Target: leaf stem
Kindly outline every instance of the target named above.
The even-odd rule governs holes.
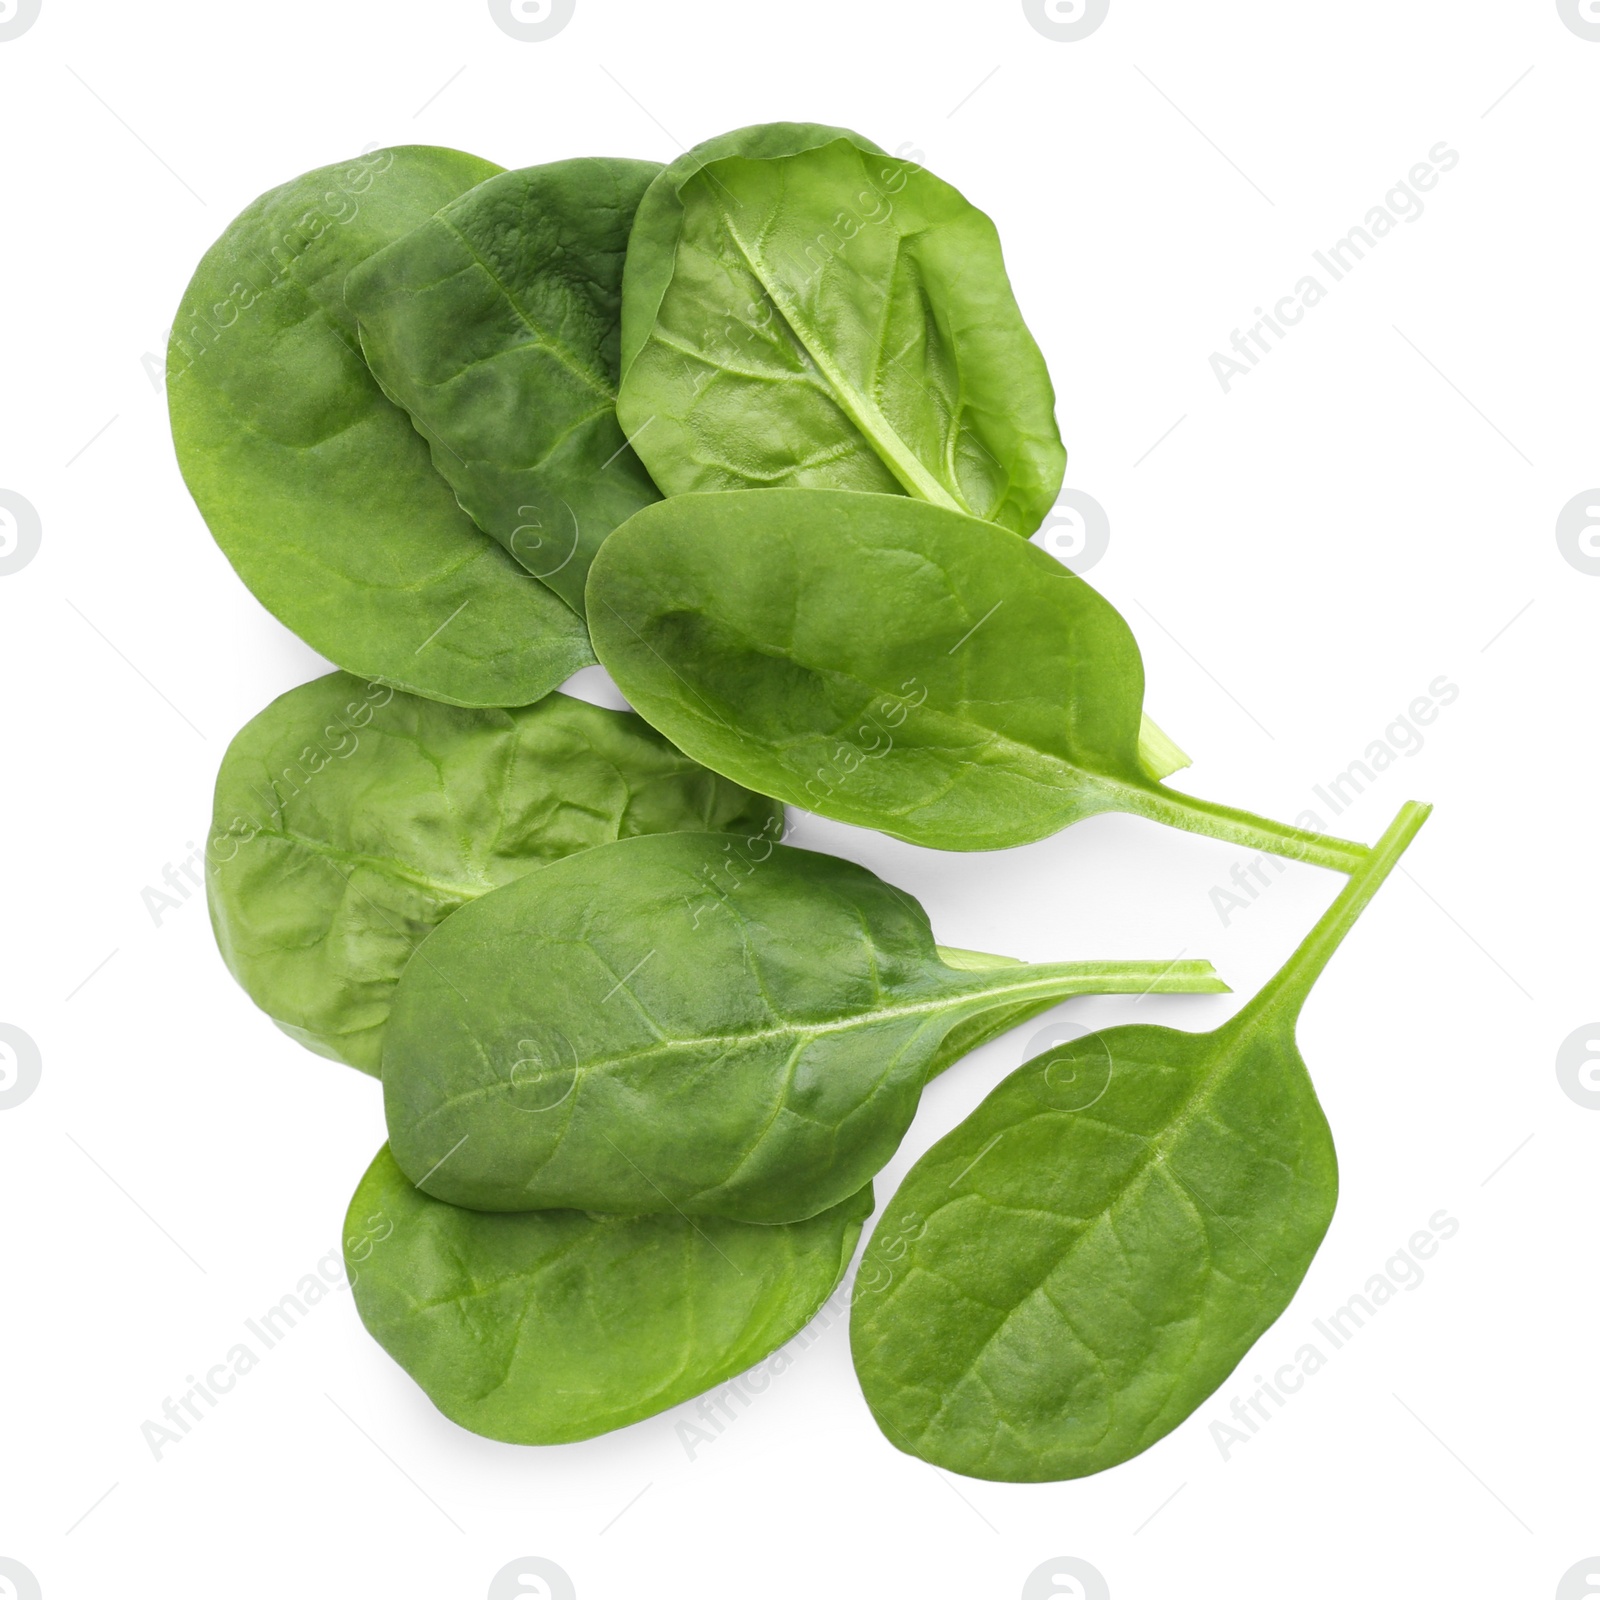
[[[1376,845],[1367,852],[1368,859],[1352,876],[1318,922],[1278,972],[1226,1026],[1233,1028],[1247,1026],[1271,1011],[1292,1027],[1315,981],[1431,813],[1431,804],[1407,801]]]
[[[1176,828],[1348,874],[1357,873],[1369,860],[1370,848],[1358,843],[1302,829],[1158,785],[1118,784],[1114,787],[1118,808]]]
[[[1093,961],[1031,964],[1021,967],[1016,977],[1010,977],[1010,969],[986,969],[966,975],[991,980],[968,998],[991,998],[995,1004],[1013,1003],[1054,992],[1063,1000],[1076,995],[1123,993],[1217,993],[1230,992],[1209,961],[1198,959],[1169,961]]]
[[[940,960],[947,966],[960,971],[976,972],[1025,965],[1019,958],[938,945],[936,950]]]
[[[1025,965],[1009,958],[939,946],[940,959],[955,972],[1001,979],[1016,974],[1009,988],[1001,993],[991,988],[965,997],[969,1004],[960,1008],[966,1013],[945,1035],[929,1064],[926,1078],[930,1080],[991,1040],[1078,995],[1098,993],[1226,993],[1228,988],[1208,961],[1061,963],[1037,966]],[[1069,988],[1062,987],[1063,975],[1076,980]]]
[[[1192,758],[1146,714],[1142,714],[1138,742],[1138,763],[1148,777],[1158,782],[1175,772],[1192,765]]]

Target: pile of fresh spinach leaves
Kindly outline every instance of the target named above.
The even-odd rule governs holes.
[[[219,546],[263,605],[322,655],[352,673],[461,706],[510,706],[537,701],[593,659],[580,618],[473,523],[431,461],[429,449],[406,412],[388,400],[362,355],[357,319],[343,292],[350,271],[501,170],[474,157],[443,149],[403,147],[307,174],[259,198],[234,221],[203,259],[177,313],[168,354],[168,394],[174,444],[185,479]]]
[[[1188,760],[1146,715],[1139,647],[1112,605],[1032,543],[1065,470],[1049,370],[1016,305],[993,222],[944,181],[844,128],[778,122],[718,136],[668,164],[593,157],[510,171],[456,150],[403,146],[311,172],[255,200],[204,257],[180,305],[168,354],[168,396],[179,467],[219,546],[263,605],[341,670],[283,694],[236,736],[218,774],[206,878],[217,944],[241,987],[280,1028],[312,1050],[382,1078],[388,1139],[350,1201],[344,1255],[362,1321],[447,1417],[492,1439],[571,1442],[648,1417],[739,1373],[796,1334],[837,1290],[927,1081],[985,1043],[1072,995],[1223,990],[1205,960],[1025,962],[940,946],[918,902],[859,865],[785,845],[784,802],[940,850],[1004,849],[1114,810],[1349,874],[1346,889],[1278,977],[1214,1034],[1119,1027],[1028,1063],[914,1167],[871,1238],[855,1288],[851,1341],[868,1406],[894,1445],[962,1473],[1021,1482],[1085,1475],[1147,1448],[1210,1394],[1290,1300],[1328,1224],[1337,1190],[1332,1141],[1293,1039],[1306,992],[1427,814],[1410,805],[1374,849],[1179,793],[1162,782]],[[555,691],[598,659],[635,709],[611,712]]]

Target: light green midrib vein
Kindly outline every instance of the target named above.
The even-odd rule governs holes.
[[[497,886],[491,882],[468,885],[443,882],[407,868],[393,859],[338,848],[330,843],[291,830],[262,828],[256,837],[275,839],[324,859],[366,867],[387,877],[445,898],[467,901],[479,899]],[[533,861],[529,866],[544,865],[543,861]]]
[[[910,495],[942,507],[972,515],[971,509],[932,475],[901,438],[874,402],[850,383],[776,283],[764,275],[726,209],[719,212],[748,269],[776,307],[802,348],[828,381],[841,407]]]
[[[824,1036],[911,1017],[934,1015],[945,1010],[957,1013],[972,1006],[981,1011],[990,1003],[1058,993],[1064,998],[1080,993],[1119,993],[1098,983],[1107,977],[1130,986],[1119,992],[1179,992],[1171,986],[1178,978],[1213,986],[1198,992],[1215,992],[1216,980],[1196,970],[1200,963],[1094,962],[1041,965],[1031,970],[1035,976],[1009,984],[975,989],[957,988],[923,1001],[876,1009],[823,1023],[797,1024],[730,1034],[701,1034],[691,1038],[663,1038],[629,1054],[587,1061],[576,1070],[583,1073],[612,1068],[665,1052],[702,1049],[708,1046],[736,1046],[798,1039],[804,1045]],[[459,1091],[437,1102],[412,1124],[413,1131],[459,1105],[514,1088],[507,1080],[496,1080]],[[1133,986],[1148,980],[1152,986],[1142,989]]]

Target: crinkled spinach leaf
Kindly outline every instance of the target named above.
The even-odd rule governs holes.
[[[343,302],[350,270],[501,169],[475,157],[447,149],[408,145],[309,173],[260,197],[236,218],[200,263],[177,315],[168,354],[168,393],[174,441],[184,478],[219,545],[256,598],[310,646],[346,670],[460,705],[519,705],[538,699],[592,660],[582,622],[463,513],[406,413],[386,399],[361,355],[355,319]]]
[[[855,1193],[892,1155],[912,1117],[926,1076],[951,1028],[992,1010],[1083,993],[1158,990],[1205,993],[1221,988],[1206,962],[1094,962],[957,971],[939,960],[925,913],[909,896],[853,863],[788,847],[691,832],[618,841],[569,857],[463,908],[427,938],[400,978],[384,1045],[383,1072],[389,1139],[399,1165],[432,1196],[493,1212],[564,1206],[614,1213],[677,1211],[777,1224],[813,1215]]]
[[[287,692],[258,715],[233,739],[219,773],[207,860],[208,894],[219,947],[235,978],[279,1026],[312,1049],[376,1075],[394,985],[425,935],[459,907],[554,860],[616,838],[679,829],[727,831],[759,842],[782,832],[782,808],[690,761],[638,717],[553,694],[529,707],[506,710],[455,708],[336,672]]]
[[[488,179],[355,269],[346,284],[346,300],[359,320],[362,351],[387,396],[406,410],[431,447],[433,464],[474,520],[581,615],[587,566],[608,532],[659,494],[622,432],[616,416],[623,261],[638,201],[661,168],[657,163],[619,159],[578,159],[510,172]]]
[[[1295,1042],[1296,1019],[1313,982],[1424,821],[1430,808],[1410,803],[1277,977],[1218,1031],[1195,1035],[1157,1027],[1122,1027],[1086,1037],[1027,1062],[915,1164],[881,1218],[863,1259],[852,1310],[852,1346],[864,1393],[886,1437],[904,1451],[969,1476],[1015,1481],[1048,1481],[1095,1473],[1141,1452],[1193,1413],[1291,1301],[1329,1225],[1338,1192],[1333,1140]]]
[[[1031,842],[1096,813],[1118,810],[1347,872],[1366,858],[1365,848],[1178,793],[1153,780],[1139,758],[1143,665],[1129,627],[1106,600],[1043,551],[992,524],[902,497],[826,489],[679,495],[642,510],[611,537],[591,570],[588,617],[596,651],[631,704],[696,759],[751,787],[831,817],[935,848],[983,851]]]
[[[584,1439],[658,1413],[738,1374],[788,1341],[814,1317],[840,1282],[872,1204],[870,1185],[814,1218],[778,1227],[669,1215],[602,1217],[564,1209],[495,1216],[448,1205],[413,1188],[385,1146],[353,1195],[345,1226],[345,1258],[358,1310],[368,1330],[448,1418],[476,1433],[516,1444],[550,1444]]]
[[[1016,305],[993,223],[950,185],[844,129],[782,122],[738,130],[688,151],[656,178],[640,206],[629,247],[623,301],[623,378],[617,409],[629,438],[664,492],[782,486],[846,488],[907,495],[994,521],[1026,535],[1037,529],[1059,491],[1064,465],[1049,373]]]

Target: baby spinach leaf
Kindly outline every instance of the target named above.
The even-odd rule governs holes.
[[[433,464],[477,523],[581,615],[584,581],[594,552],[610,530],[660,494],[625,439],[616,416],[623,261],[634,212],[660,164],[622,159],[578,159],[504,173],[483,182],[350,273],[345,300],[359,319],[362,350],[385,394],[407,412],[432,449]]]
[[[667,168],[647,191],[635,221],[624,280],[620,419],[656,482],[665,492],[781,486],[823,486],[900,494],[981,516],[1027,536],[1039,526],[1059,491],[1065,459],[1054,416],[1054,393],[1046,366],[1014,300],[993,223],[947,183],[844,129],[781,122],[739,130],[695,147]]]
[[[337,673],[301,686],[276,699],[233,739],[219,773],[206,869],[212,920],[224,959],[243,987],[283,1030],[317,1052],[377,1075],[385,1021],[400,971],[427,934],[460,906],[561,857],[619,837],[679,829],[726,830],[759,841],[782,834],[782,807],[715,775],[681,754],[641,719],[553,693],[530,707],[507,710],[455,708]]]
[[[401,976],[384,1045],[383,1072],[390,1143],[400,1167],[431,1195],[488,1212],[563,1207],[629,1214],[661,1210],[779,1224],[813,1215],[852,1195],[889,1159],[910,1121],[927,1074],[951,1028],[993,1010],[1081,993],[1141,991],[1212,992],[1221,987],[1206,962],[1091,962],[959,971],[939,960],[925,913],[910,897],[853,863],[768,842],[755,847],[714,834],[686,833],[623,840],[569,857],[463,908],[428,937]]]
[[[696,759],[760,792],[921,845],[958,850],[996,849],[1034,841],[1100,811],[1126,811],[1177,827],[1349,872],[1366,857],[1365,848],[1176,792],[1151,778],[1139,755],[1143,667],[1131,630],[1106,600],[1045,552],[987,522],[901,497],[824,489],[675,496],[640,512],[609,539],[590,572],[589,619],[595,650],[632,705]]]
[[[345,1224],[345,1259],[358,1311],[369,1332],[451,1420],[485,1437],[520,1444],[552,1444],[584,1439],[649,1417],[733,1377],[786,1343],[814,1317],[840,1282],[872,1204],[870,1184],[819,1216],[777,1228],[668,1215],[604,1218],[566,1209],[492,1215],[451,1206],[412,1187],[385,1146],[354,1193]]]
[[[501,169],[453,150],[409,145],[311,172],[262,196],[237,217],[201,262],[178,311],[168,355],[168,393],[174,441],[183,475],[216,540],[256,598],[314,649],[349,671],[461,705],[516,705],[536,700],[592,660],[582,622],[478,528],[459,506],[405,413],[385,398],[362,358],[354,317],[344,305],[344,282],[351,269]]]
[[[863,1258],[851,1317],[854,1358],[867,1400],[886,1436],[902,1450],[962,1474],[1009,1481],[1045,1481],[1088,1475],[1129,1459],[1173,1429],[1213,1392],[1290,1302],[1325,1233],[1337,1201],[1337,1168],[1331,1135],[1295,1042],[1296,1019],[1313,982],[1428,815],[1429,807],[1409,803],[1277,977],[1222,1028],[1199,1036],[1157,1027],[1118,1027],[1042,1054],[1012,1074],[968,1118],[917,1162],[886,1209]]]

